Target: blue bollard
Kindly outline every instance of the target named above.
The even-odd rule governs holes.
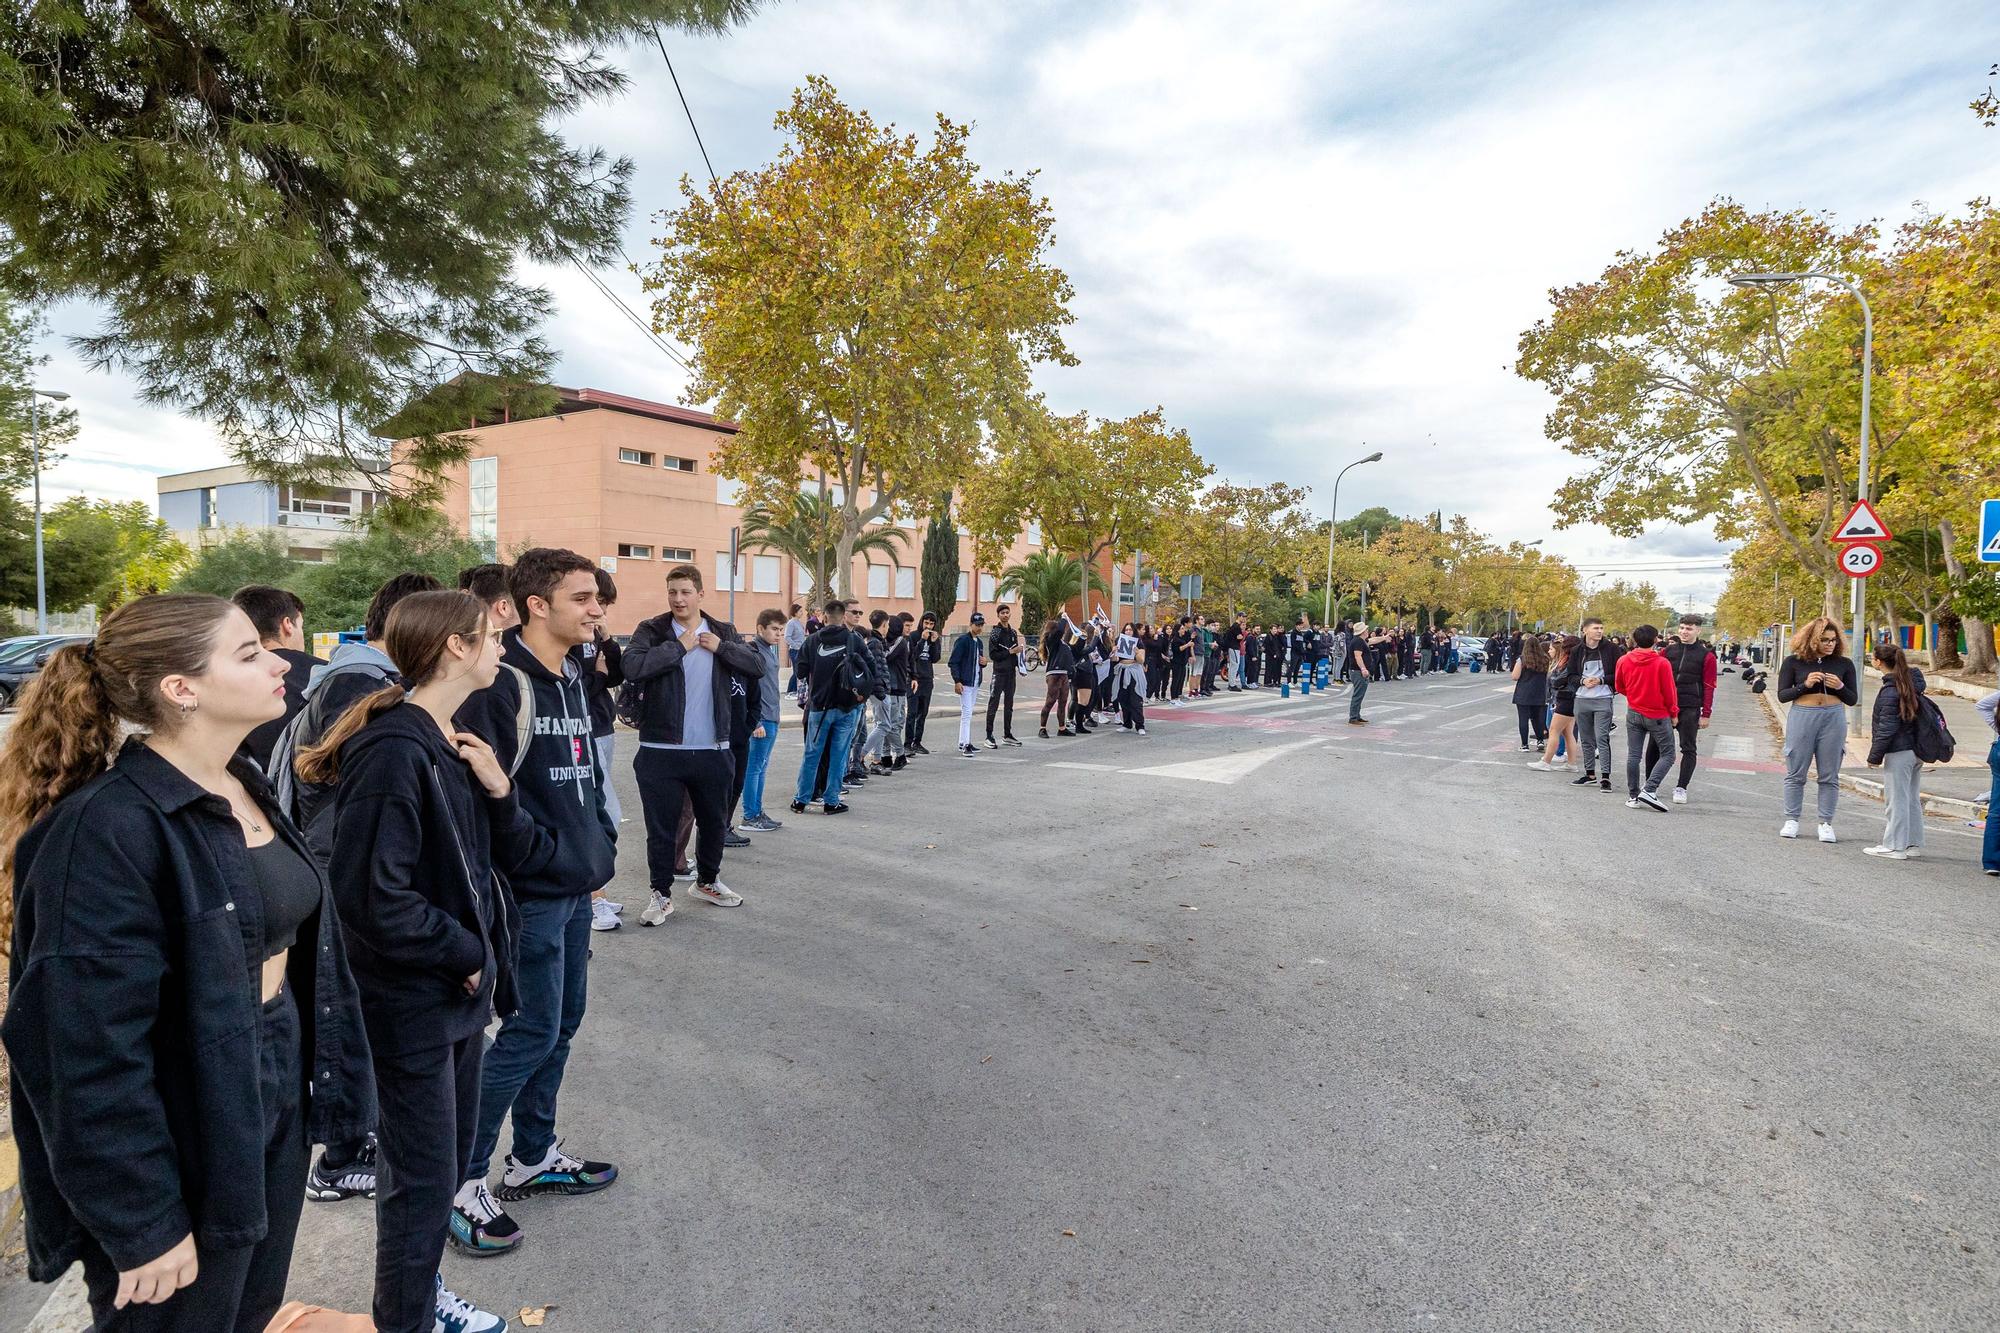
[[[1302,674],[1300,683],[1302,695],[1309,695],[1312,690],[1312,682],[1311,673],[1307,672]]]
[[[1290,683],[1288,682],[1281,682],[1280,686],[1281,698],[1290,698]]]

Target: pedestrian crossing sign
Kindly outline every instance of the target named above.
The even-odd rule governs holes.
[[[1979,561],[1986,563],[2000,563],[2000,499],[1985,499],[1982,504],[1978,556]]]
[[[1892,535],[1866,499],[1858,501],[1831,538],[1833,542],[1864,542],[1879,543],[1889,541]]]

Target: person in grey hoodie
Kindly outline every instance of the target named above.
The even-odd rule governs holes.
[[[760,716],[751,734],[742,794],[742,828],[765,832],[781,829],[782,823],[770,817],[764,809],[764,788],[770,760],[780,730],[779,643],[789,627],[785,614],[772,607],[759,614],[755,636],[751,641],[764,661],[762,688],[759,693]]]

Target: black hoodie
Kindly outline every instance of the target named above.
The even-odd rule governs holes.
[[[513,1010],[515,914],[511,896],[498,879],[536,845],[537,832],[513,795],[489,799],[429,713],[407,701],[374,718],[341,747],[330,872],[372,1049],[392,1054],[453,1044],[482,1029],[495,1008],[504,1016]],[[475,972],[483,973],[479,992],[468,996],[461,983]]]
[[[533,841],[507,873],[511,887],[520,896],[558,898],[589,894],[609,882],[615,868],[616,830],[604,807],[602,784],[610,779],[597,768],[587,690],[582,667],[575,653],[564,656],[562,676],[548,671],[522,641],[517,626],[503,636],[502,670],[492,686],[471,696],[453,719],[491,744],[504,769],[513,769],[516,799],[533,824]],[[533,729],[526,755],[515,765],[520,696],[515,670],[526,676],[534,694]]]

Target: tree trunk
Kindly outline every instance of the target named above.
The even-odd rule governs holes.
[[[1995,657],[1992,627],[1989,623],[1967,615],[1961,619],[1967,641],[1967,649],[1964,661],[1964,669],[1975,675],[1995,672]],[[1954,583],[1963,578],[1964,570],[1955,548],[1951,521],[1947,519],[1939,522],[1938,526],[1948,575]]]
[[[839,598],[844,601],[851,600],[854,595],[852,583],[852,557],[854,546],[859,534],[859,524],[844,513],[840,535],[836,541],[835,558],[835,576]]]
[[[1823,576],[1823,615],[1839,624],[1845,620],[1845,599],[1847,579],[1844,575],[1830,573]]]
[[[1961,629],[1961,618],[1948,608],[1936,614],[1932,652],[1933,668],[1942,671],[1957,671],[1963,668],[1964,663],[1957,646],[1958,637]]]

